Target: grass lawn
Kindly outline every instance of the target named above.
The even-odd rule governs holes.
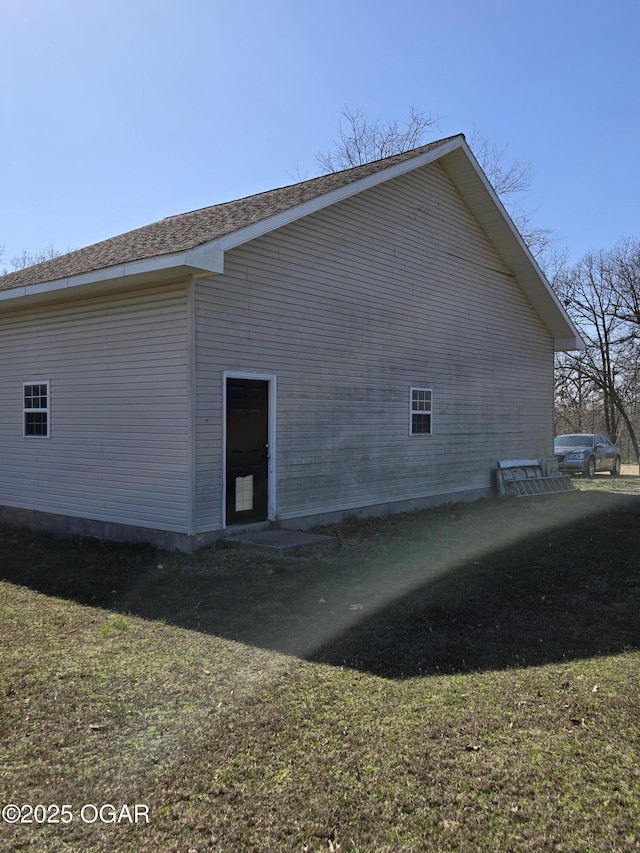
[[[275,851],[390,851],[582,851],[640,851],[640,477],[629,468],[620,479],[599,475],[570,494],[452,506],[376,521],[355,520],[330,529],[340,544],[334,551],[283,557],[219,547],[190,556],[113,543],[66,541],[8,528],[0,530],[0,805],[17,804],[20,823],[9,808],[0,824],[1,851],[152,851],[181,853]]]

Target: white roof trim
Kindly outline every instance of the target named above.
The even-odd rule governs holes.
[[[9,300],[70,289],[133,276],[146,276],[173,269],[177,271],[184,270],[191,273],[207,275],[222,272],[224,254],[213,241],[182,252],[154,257],[103,268],[74,276],[0,291],[0,300]]]
[[[420,155],[410,158],[323,194],[293,207],[223,236],[214,241],[225,251],[239,246],[267,233],[360,193],[366,190],[435,161],[464,144],[464,137],[460,135]]]

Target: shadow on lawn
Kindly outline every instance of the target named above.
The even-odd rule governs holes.
[[[66,542],[19,531],[2,530],[0,542],[0,578],[85,604],[117,610],[316,661],[352,667],[390,678],[532,665],[617,652],[640,645],[638,602],[640,587],[640,499],[577,493],[543,500],[494,502],[447,508],[376,522],[359,522],[346,529],[345,547],[325,556],[270,558],[258,553],[216,548],[191,556],[158,552],[146,547],[77,540]]]
[[[312,657],[320,661],[362,669],[386,677],[408,677],[426,674],[501,669],[513,666],[528,666],[615,653],[640,646],[640,504],[634,508],[620,509],[606,516],[575,522],[561,532],[556,531],[533,534],[464,563],[412,591],[318,649]]]

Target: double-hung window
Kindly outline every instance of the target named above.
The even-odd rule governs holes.
[[[417,387],[410,387],[410,435],[418,435],[423,434],[430,435],[432,432],[432,389]]]
[[[48,438],[50,434],[50,390],[48,381],[23,382],[23,420],[25,437],[41,437]]]

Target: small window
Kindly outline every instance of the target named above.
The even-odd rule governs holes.
[[[23,383],[24,437],[49,437],[49,382],[41,382]]]
[[[410,392],[410,435],[431,434],[432,430],[432,389],[411,387]]]

